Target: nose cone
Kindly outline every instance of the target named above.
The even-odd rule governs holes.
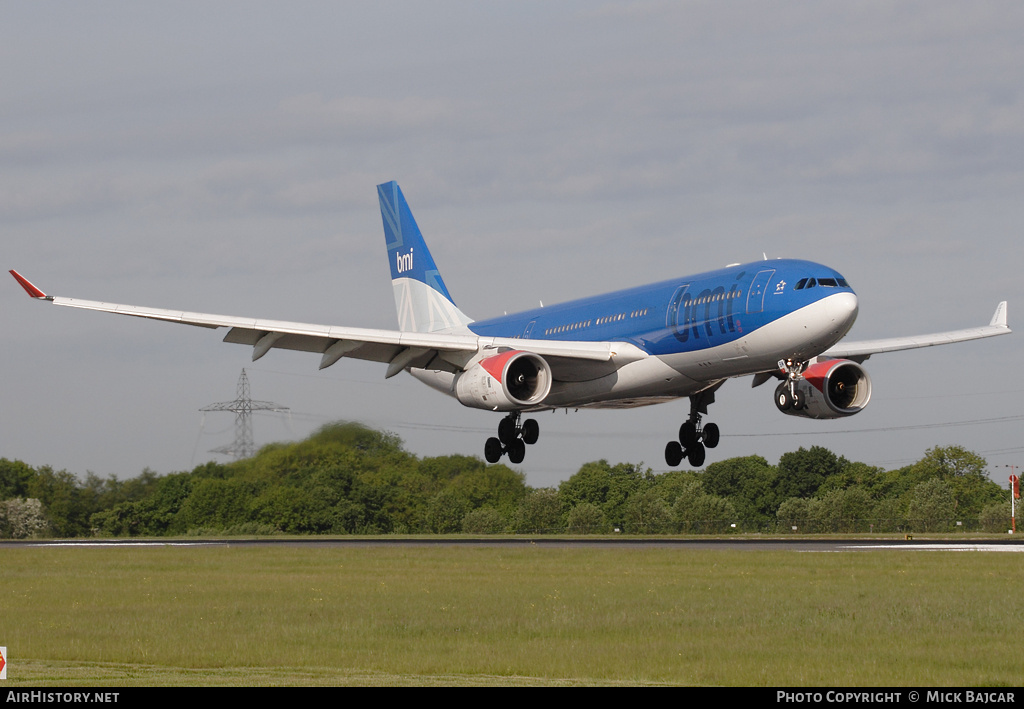
[[[857,295],[852,292],[844,292],[829,296],[825,301],[827,314],[831,322],[834,334],[840,337],[844,336],[854,324],[859,310]]]

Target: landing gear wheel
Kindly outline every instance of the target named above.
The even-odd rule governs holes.
[[[776,390],[775,397],[776,406],[780,411],[785,412],[793,408],[794,404],[793,398],[790,392],[788,383],[783,382]]]
[[[801,410],[805,408],[805,402],[804,397],[798,390],[794,390],[792,397],[792,408],[795,410]]]
[[[706,451],[704,445],[697,443],[694,447],[687,449],[686,454],[688,462],[692,467],[699,467],[703,465],[706,455]]]
[[[485,458],[488,463],[497,463],[503,454],[508,454],[511,463],[518,464],[524,460],[526,445],[533,445],[539,438],[539,425],[535,419],[528,419],[520,425],[520,412],[516,411],[508,414],[499,422],[498,431],[498,436],[490,438],[485,443]]]
[[[696,423],[688,420],[681,425],[679,432],[679,441],[684,449],[689,449],[698,443],[698,433]]]
[[[503,445],[508,446],[518,437],[517,423],[516,416],[510,415],[501,420],[498,427],[498,438]]]
[[[666,445],[665,452],[665,456],[666,462],[669,467],[677,467],[683,459],[683,449],[679,442],[675,441],[671,441]]]
[[[692,467],[700,467],[705,463],[707,449],[717,447],[720,439],[720,431],[718,426],[712,423],[702,424],[702,417],[708,413],[708,406],[715,401],[714,393],[722,383],[721,381],[716,384],[689,397],[690,401],[690,415],[678,430],[678,444],[671,443],[666,446],[665,457],[668,464],[673,467],[684,458]],[[783,391],[781,386],[776,393]]]
[[[522,425],[522,439],[525,444],[532,445],[537,442],[539,435],[539,425],[535,419],[526,419]]]
[[[491,464],[497,463],[500,459],[504,450],[501,442],[498,438],[492,437],[487,439],[484,450],[484,456],[486,461]]]
[[[703,428],[703,432],[702,436],[704,445],[708,448],[714,448],[718,445],[720,437],[719,427],[713,423],[708,423]]]
[[[522,439],[518,439],[509,444],[508,451],[509,461],[514,464],[521,464],[525,457],[526,445]]]

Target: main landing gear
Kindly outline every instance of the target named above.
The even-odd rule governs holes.
[[[665,452],[666,463],[671,467],[677,467],[685,456],[691,467],[700,467],[704,463],[706,455],[706,448],[713,448],[718,445],[720,434],[718,426],[712,422],[701,427],[700,422],[701,417],[698,415],[689,419],[680,426],[678,441],[671,441],[666,445]]]
[[[701,426],[702,414],[706,414],[708,405],[714,402],[714,389],[690,397],[691,407],[690,417],[680,427],[678,441],[670,441],[665,447],[665,459],[668,466],[677,467],[685,457],[691,467],[699,467],[704,464],[707,448],[714,448],[718,445],[720,437],[719,427],[712,422]]]
[[[533,445],[539,438],[539,425],[535,419],[527,419],[520,424],[520,412],[512,412],[502,419],[498,428],[498,436],[487,439],[484,451],[486,461],[492,464],[497,463],[503,455],[508,453],[510,463],[517,464],[522,462],[525,456],[526,445]]]

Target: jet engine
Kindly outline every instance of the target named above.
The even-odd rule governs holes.
[[[792,395],[787,382],[783,382],[776,390],[776,405],[780,410],[789,415],[818,419],[840,418],[858,413],[868,404],[871,394],[871,381],[866,371],[856,362],[836,359],[820,361],[811,365],[804,370],[801,377],[794,382]]]
[[[549,364],[537,354],[521,351],[511,350],[481,360],[457,376],[454,383],[455,396],[464,406],[501,411],[514,411],[538,405],[547,397],[552,385],[552,377]]]

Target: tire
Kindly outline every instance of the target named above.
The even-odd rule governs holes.
[[[500,421],[498,428],[498,438],[501,443],[506,446],[510,446],[515,441],[518,436],[514,419],[507,416]]]
[[[682,424],[679,430],[679,441],[684,449],[689,449],[698,443],[698,437],[696,425],[693,421],[687,421]]]
[[[526,445],[521,439],[516,439],[508,448],[509,461],[513,464],[519,465],[525,459]]]
[[[720,437],[719,427],[713,423],[707,423],[703,429],[703,443],[708,448],[714,448],[718,445]]]
[[[501,442],[498,438],[492,437],[485,442],[484,455],[486,461],[491,464],[497,463],[500,459],[503,453],[503,447]]]
[[[525,444],[532,445],[537,442],[539,435],[539,423],[534,419],[526,419],[522,425],[522,438]]]
[[[702,444],[698,443],[693,447],[686,451],[688,463],[693,467],[699,467],[703,465],[706,457],[706,452],[705,448]]]
[[[666,464],[670,467],[676,467],[681,463],[683,456],[683,449],[679,442],[675,441],[671,441],[666,445],[665,452],[665,456]]]
[[[790,410],[793,406],[793,400],[789,391],[787,384],[784,383],[775,390],[775,400],[777,408],[781,411],[785,412]]]

